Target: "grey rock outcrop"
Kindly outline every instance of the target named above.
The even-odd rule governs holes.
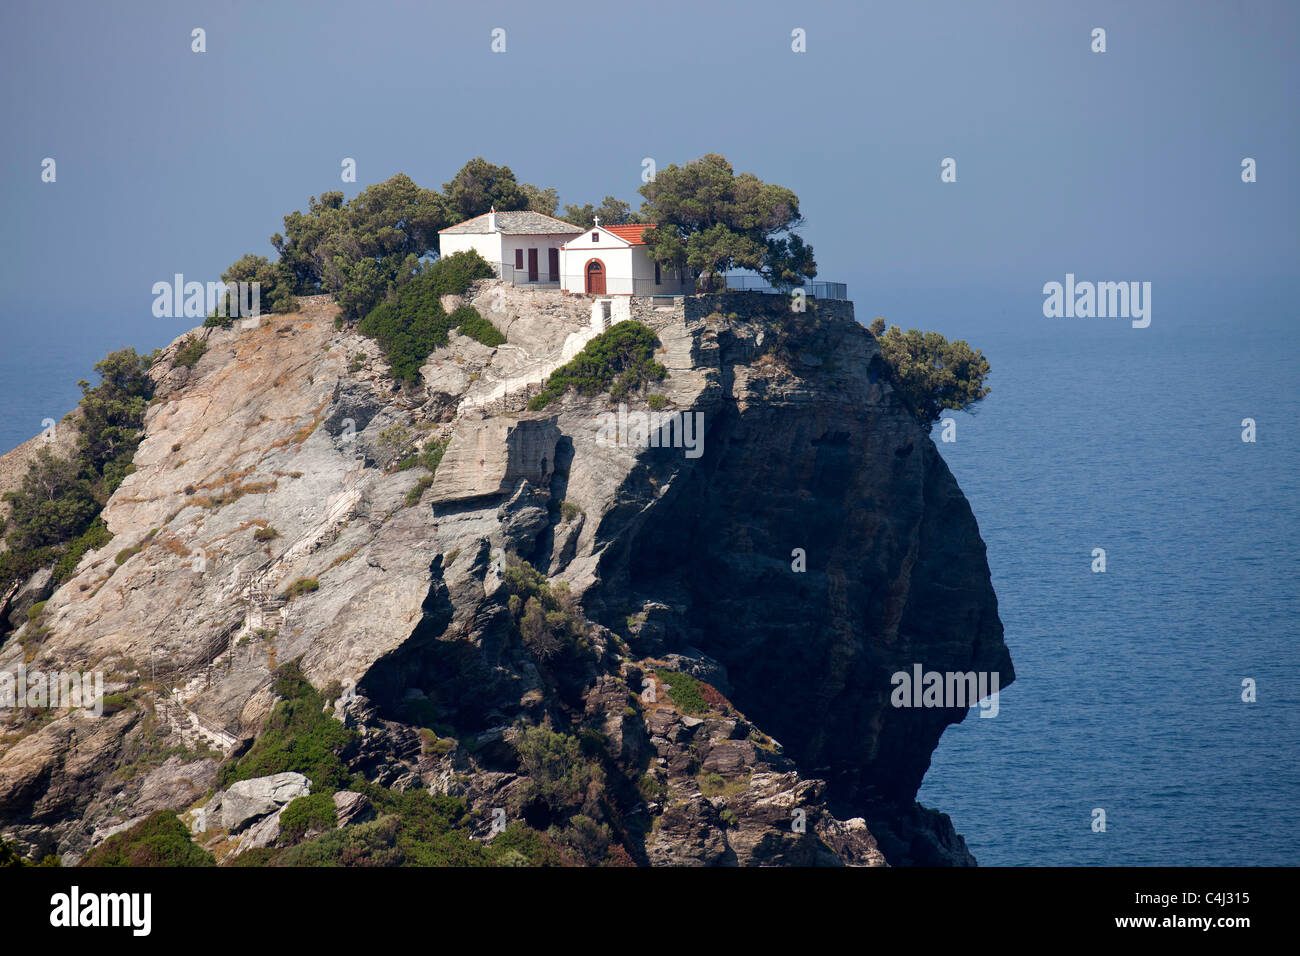
[[[254,329],[204,329],[209,349],[192,370],[171,370],[165,351],[135,466],[102,513],[115,538],[47,599],[39,636],[21,628],[0,647],[0,670],[85,663],[131,690],[131,704],[97,720],[73,712],[43,723],[15,712],[0,735],[0,832],[46,852],[84,852],[96,831],[143,815],[143,807],[189,808],[213,782],[216,764],[238,753],[265,728],[276,667],[293,660],[318,689],[335,682],[357,692],[334,711],[361,736],[348,768],[394,789],[418,786],[464,799],[479,822],[499,807],[546,830],[512,743],[520,726],[561,726],[603,746],[630,861],[655,865],[973,863],[947,818],[914,803],[938,736],[965,711],[892,709],[889,674],[918,662],[933,670],[997,670],[1004,689],[1013,677],[977,523],[933,443],[874,369],[880,349],[846,303],[815,302],[806,315],[786,314],[782,297],[738,294],[631,303],[632,317],[654,330],[668,378],[652,386],[663,414],[703,415],[701,454],[606,439],[599,416],[618,407],[606,396],[565,395],[539,413],[526,410],[527,399],[589,327],[590,300],[487,282],[464,297],[508,336],[495,350],[458,335],[428,358],[424,389],[395,389],[371,340],[333,324],[337,309],[321,296]],[[586,627],[587,655],[562,676],[521,642],[505,587],[508,561],[526,561],[568,589]],[[252,842],[265,840],[294,787],[221,794],[220,816]],[[655,668],[682,671],[711,686],[709,711],[696,713],[639,697]],[[400,470],[378,436],[399,424],[413,451],[450,438],[432,483],[422,466]],[[127,769],[187,743],[181,722],[205,727],[208,752],[192,752],[152,786]],[[630,413],[649,411],[645,391],[624,399]],[[791,571],[791,549],[806,549],[807,572]],[[441,727],[432,747],[420,729]]]
[[[310,794],[311,788],[309,779],[300,773],[286,772],[237,782],[213,798],[214,805],[209,804],[209,812],[216,812],[219,806],[219,819],[222,827],[232,832],[237,832],[247,826],[250,822],[276,812],[296,798]]]

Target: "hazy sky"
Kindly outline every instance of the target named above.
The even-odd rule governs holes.
[[[1201,286],[1225,295],[1295,274],[1300,200],[1296,180],[1299,4],[1291,2],[929,2],[551,3],[5,2],[0,13],[0,102],[5,350],[0,396],[22,387],[14,370],[81,368],[115,345],[162,345],[186,329],[185,319],[153,319],[151,285],[177,273],[206,282],[246,251],[274,255],[266,239],[312,195],[340,188],[349,196],[400,171],[435,189],[474,155],[511,167],[522,181],[558,188],[562,202],[596,202],[611,193],[635,203],[645,156],[664,166],[716,150],[738,168],[797,191],[824,279],[847,282],[861,319],[900,306],[909,290],[1001,289],[995,311],[1009,320],[1039,321],[1042,283],[1065,276],[1157,281],[1157,295],[1190,296]],[[1248,155],[1258,162],[1258,183],[1242,184],[1239,164]],[[339,181],[343,157],[357,160],[358,183]],[[1106,28],[1107,53],[1090,52],[1092,28]],[[957,183],[940,183],[940,161],[956,159]],[[42,158],[57,160],[57,183],[40,181]],[[194,27],[206,29],[207,53],[190,52]],[[506,53],[491,52],[491,30],[506,30]],[[791,52],[794,28],[806,30],[807,53]]]

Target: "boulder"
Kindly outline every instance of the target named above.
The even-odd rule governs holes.
[[[285,772],[233,783],[220,797],[220,818],[222,826],[233,833],[242,830],[253,821],[271,814],[298,797],[307,795],[311,793],[310,781],[301,773]]]

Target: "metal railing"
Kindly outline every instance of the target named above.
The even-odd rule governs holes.
[[[524,286],[536,288],[560,288],[560,278],[551,278],[548,264],[544,263],[539,264],[536,280],[530,279],[527,267],[521,268],[516,268],[513,263],[497,262],[491,264],[497,272],[499,278],[516,286]]]
[[[693,287],[689,280],[683,285],[672,272],[665,269],[660,280],[605,276],[603,295],[674,296],[701,292],[744,291],[768,294],[789,295],[795,288],[803,290],[809,297],[825,299],[848,300],[846,283],[823,281],[808,281],[791,288],[776,287],[761,276],[727,274],[713,277],[713,288],[707,288],[703,279],[696,280]],[[530,279],[527,268],[518,269],[511,263],[492,263],[501,279],[515,286],[537,288],[585,290],[587,286],[585,274],[565,275],[552,278],[548,267],[539,268],[536,280]]]
[[[795,289],[803,289],[808,296],[817,298],[847,300],[847,285],[843,283],[823,281],[807,281],[791,288],[774,287],[765,279],[760,276],[726,274],[722,277],[728,290],[759,292],[769,294],[780,294],[789,295]]]

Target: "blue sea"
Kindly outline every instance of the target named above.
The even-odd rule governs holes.
[[[982,349],[992,365],[991,393],[973,414],[956,414],[956,442],[938,445],[970,501],[980,527],[1018,680],[1002,693],[996,718],[969,717],[944,734],[918,798],[947,813],[983,865],[1295,865],[1300,853],[1300,652],[1297,648],[1300,506],[1300,359],[1300,315],[1287,289],[1224,290],[1175,280],[1155,283],[1151,327],[1136,330],[1124,319],[1044,319],[1036,289],[927,297],[923,291],[883,300],[892,323],[937,329]],[[1092,549],[1106,549],[1106,573],[1092,572]],[[1243,418],[1256,420],[1256,443],[1242,442]],[[1257,703],[1242,702],[1244,678],[1256,681]],[[1092,828],[1097,808],[1105,810],[1105,832]]]
[[[1300,833],[1300,659],[1296,637],[1300,595],[1296,533],[1300,526],[1300,360],[1300,315],[1285,286],[1239,289],[1182,278],[1155,282],[1151,327],[1138,330],[1122,319],[1044,319],[1040,279],[1017,288],[850,287],[862,322],[880,314],[899,326],[933,329],[981,348],[992,363],[992,393],[973,414],[956,414],[956,442],[938,444],[979,519],[1017,677],[992,720],[972,715],[943,736],[919,799],[949,814],[983,865],[1219,865],[1296,864]],[[108,349],[131,343],[145,352],[183,332],[185,323],[135,314],[88,324],[86,315],[46,315],[40,326],[7,324],[0,362],[0,448],[6,449],[40,432],[42,417],[61,417],[78,399],[76,383]],[[1258,441],[1243,444],[1241,420],[1255,419]],[[1243,678],[1256,681],[1258,702],[1241,702]],[[1091,571],[1094,547],[1106,551],[1106,573]],[[1096,808],[1105,810],[1106,830],[1092,830]]]

